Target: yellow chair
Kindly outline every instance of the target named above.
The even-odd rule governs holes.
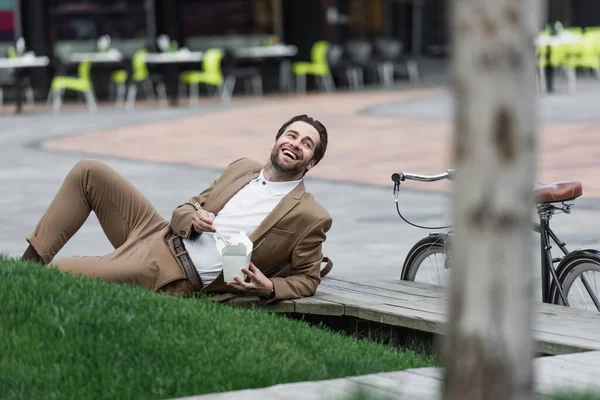
[[[292,64],[292,71],[296,78],[296,85],[297,91],[306,92],[306,75],[312,75],[321,80],[326,91],[330,91],[335,90],[335,85],[331,73],[327,58],[329,47],[329,42],[325,41],[318,41],[313,44],[311,51],[311,62],[297,62]]]
[[[63,95],[65,90],[69,90],[81,93],[85,96],[86,101],[89,111],[93,112],[97,111],[97,106],[92,82],[90,77],[90,73],[92,65],[91,61],[86,60],[79,63],[78,68],[78,77],[64,76],[56,76],[52,79],[50,87],[49,100],[52,99],[53,107],[53,112],[57,112],[61,109]]]
[[[536,52],[537,64],[539,71],[541,89],[545,91],[545,68],[549,65],[554,69],[561,69],[566,77],[570,91],[574,93],[576,85],[576,69],[570,59],[581,52],[581,45],[578,43],[567,43],[563,44],[553,44],[549,46],[536,46]],[[581,37],[581,28],[567,28],[567,31],[574,36]],[[551,32],[547,30],[541,33],[539,37],[551,36]],[[548,51],[550,51],[550,57],[548,61]]]
[[[148,51],[145,49],[137,50],[132,58],[132,75],[127,94],[127,101],[126,108],[129,110],[133,110],[136,98],[137,90],[137,86],[141,85],[145,92],[147,98],[153,101],[157,99],[154,93],[153,81],[152,82],[145,58]],[[157,88],[159,104],[165,107],[167,103],[166,94],[166,89],[163,82],[157,82]]]
[[[124,103],[127,90],[127,86],[128,72],[124,69],[119,69],[112,72],[110,76],[110,92],[115,92],[115,107],[120,108],[122,107]],[[117,89],[115,91],[113,87]]]
[[[224,50],[213,48],[204,52],[202,63],[202,70],[198,71],[184,71],[179,74],[179,96],[181,97],[187,84],[190,90],[189,99],[190,104],[198,104],[199,96],[199,84],[203,84],[209,87],[214,87],[220,94],[222,102],[228,102],[231,96],[224,86],[224,79],[221,64],[224,54]]]

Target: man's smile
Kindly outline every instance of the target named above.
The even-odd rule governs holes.
[[[299,159],[298,155],[294,153],[294,152],[288,149],[282,149],[282,151],[281,151],[284,156],[294,161]]]

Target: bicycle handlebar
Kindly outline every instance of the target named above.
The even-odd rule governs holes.
[[[439,174],[433,175],[426,175],[407,173],[400,172],[398,173],[394,173],[391,178],[394,183],[399,184],[401,181],[410,180],[425,182],[432,182],[441,180],[446,179],[454,181],[456,176],[456,169],[449,169],[444,172]]]

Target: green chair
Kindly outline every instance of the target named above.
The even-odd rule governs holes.
[[[326,41],[318,41],[312,46],[311,53],[311,62],[297,62],[292,64],[292,71],[296,78],[296,87],[298,91],[306,92],[306,75],[312,75],[321,80],[326,91],[331,91],[336,90],[327,59],[327,55],[329,48],[329,43]]]
[[[112,97],[112,93],[116,92],[115,95],[115,107],[120,108],[122,107],[124,103],[127,90],[127,86],[128,72],[124,69],[119,69],[112,72],[110,76],[110,85],[109,89],[110,93],[110,97]]]
[[[583,35],[581,44],[578,46],[577,51],[572,51],[569,55],[567,63],[571,68],[588,68],[594,70],[598,78],[600,78],[600,32],[596,31],[587,31]]]
[[[179,74],[179,96],[182,96],[186,86],[189,86],[189,101],[190,105],[198,103],[199,95],[199,84],[205,85],[209,88],[215,88],[218,95],[219,91],[221,99],[224,102],[229,102],[231,97],[230,93],[224,88],[224,79],[221,64],[224,54],[224,50],[214,48],[205,50],[202,61],[202,70],[198,71],[184,71]]]
[[[89,111],[93,112],[97,111],[97,106],[92,82],[90,77],[90,73],[92,65],[91,61],[86,60],[79,63],[78,68],[78,77],[64,76],[56,76],[52,79],[50,87],[49,100],[52,99],[53,107],[53,112],[57,112],[61,109],[63,95],[65,90],[69,90],[81,93],[84,95]]]
[[[154,85],[145,60],[148,51],[145,49],[140,49],[133,54],[132,61],[132,75],[128,90],[127,91],[127,101],[126,108],[129,110],[133,110],[136,98],[137,90],[137,86],[141,85],[145,92],[146,97],[153,101],[157,99],[154,93]],[[159,102],[160,105],[165,106],[167,103],[166,89],[163,81],[156,82]]]
[[[536,52],[537,64],[539,71],[539,80],[542,91],[545,91],[545,69],[548,65],[548,47],[550,47],[550,57],[549,64],[552,68],[562,70],[567,79],[570,92],[575,92],[576,80],[576,72],[575,68],[570,60],[573,56],[580,53],[580,44],[554,44],[550,46],[536,46]],[[551,32],[547,30],[540,34],[541,37],[546,36],[551,36]],[[574,35],[579,36],[577,29],[574,28],[569,32]]]

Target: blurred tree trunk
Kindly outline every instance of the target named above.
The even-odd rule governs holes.
[[[526,399],[531,396],[532,384],[532,257],[532,212],[534,204],[533,189],[535,174],[535,132],[536,128],[534,38],[540,26],[541,0],[452,0],[453,81],[456,109],[455,120],[454,159],[458,174],[455,188],[454,209],[455,234],[452,244],[449,328],[447,338],[444,387],[444,399]]]

